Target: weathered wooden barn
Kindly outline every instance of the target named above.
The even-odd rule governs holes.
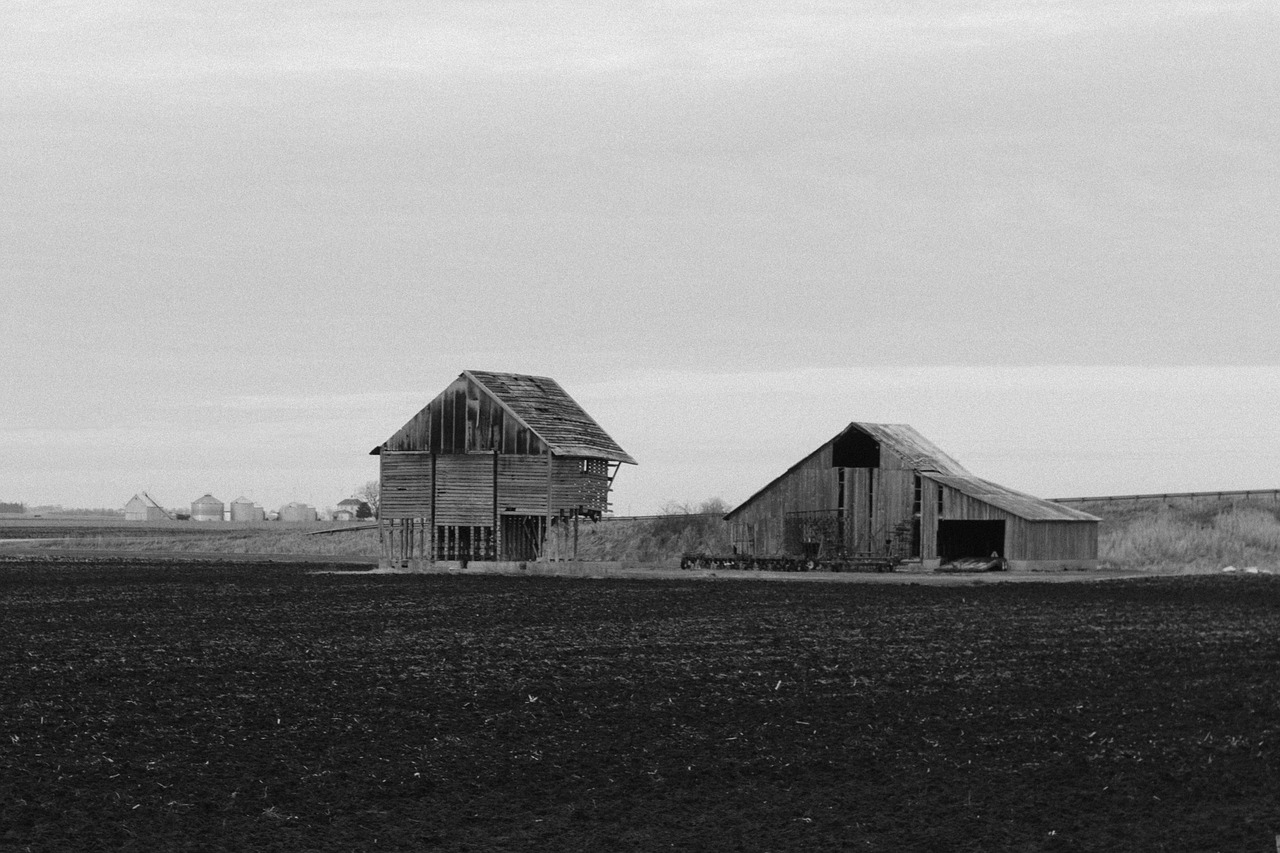
[[[421,560],[530,560],[548,556],[550,541],[560,542],[580,517],[597,519],[608,509],[609,491],[621,463],[636,463],[552,378],[466,370],[441,393],[371,454],[380,456],[380,537],[383,560],[394,562]],[[558,556],[570,556],[565,546]]]
[[[865,555],[898,557],[935,567],[946,561],[1000,555],[1013,569],[1097,567],[1098,517],[1010,489],[975,476],[908,425],[854,422],[726,515],[734,548],[739,554],[823,557]]]

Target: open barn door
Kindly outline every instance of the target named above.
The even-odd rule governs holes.
[[[938,525],[938,555],[945,561],[972,558],[987,558],[994,554],[1005,557],[1005,520],[1000,520],[939,520]]]

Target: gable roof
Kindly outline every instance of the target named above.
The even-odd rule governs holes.
[[[727,521],[798,468],[854,429],[860,430],[902,458],[906,464],[926,477],[1024,519],[1032,521],[1101,521],[1095,516],[978,478],[908,424],[878,424],[866,422],[852,422],[838,434],[764,486],[724,517]]]
[[[833,443],[855,428],[869,435],[903,459],[908,466],[917,470],[969,475],[968,470],[908,424],[879,424],[864,422],[853,422],[832,439]]]
[[[962,466],[908,424],[877,424],[865,422],[851,422],[845,428],[769,482],[724,516],[727,521],[797,469],[851,431],[857,429],[869,435],[882,445],[887,447],[921,470],[944,471],[950,473],[969,474]]]
[[[469,370],[460,374],[473,382],[521,424],[544,442],[554,455],[593,458],[636,464],[635,460],[628,454],[552,378],[511,373]],[[371,453],[381,453],[381,445]]]

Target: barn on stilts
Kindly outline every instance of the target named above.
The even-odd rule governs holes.
[[[945,563],[998,555],[1013,569],[1095,568],[1098,562],[1098,517],[1011,489],[975,476],[908,425],[854,422],[726,515],[735,552],[743,555],[830,558],[865,556],[919,562],[925,568],[936,568]]]
[[[612,483],[621,464],[637,464],[552,378],[509,373],[466,371],[371,454],[380,456],[379,527],[383,563],[403,566],[419,561],[517,561],[576,558],[576,535],[579,519],[597,519],[608,510]]]

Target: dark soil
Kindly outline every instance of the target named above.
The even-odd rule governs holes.
[[[311,575],[297,565],[62,558],[0,560],[0,851],[193,850],[305,851],[402,850],[1159,851],[1273,851],[1280,818],[1280,578],[1199,576],[1111,582],[947,587],[389,575]]]

